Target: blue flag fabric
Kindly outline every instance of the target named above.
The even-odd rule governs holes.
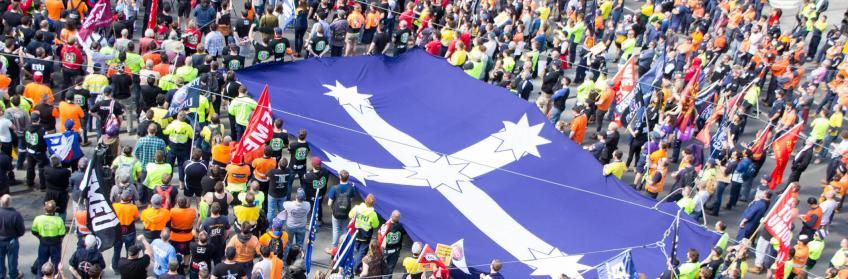
[[[309,274],[311,267],[313,244],[315,240],[318,227],[317,224],[317,218],[318,208],[322,199],[322,193],[321,189],[318,189],[312,208],[309,224],[308,234],[307,241],[308,243],[305,251],[304,258],[305,268],[306,274]]]
[[[166,115],[164,117],[171,117],[178,114],[179,111],[190,108],[197,108],[199,104],[199,99],[200,89],[198,88],[200,85],[200,78],[196,78],[191,82],[177,89],[173,96]]]
[[[644,104],[650,103],[650,99],[653,93],[655,88],[662,79],[664,70],[666,63],[665,58],[666,54],[664,52],[660,52],[657,56],[659,56],[657,61],[654,63],[652,68],[639,78],[638,85],[639,90],[642,94]]]
[[[374,209],[385,219],[396,209],[403,213],[406,229],[413,240],[428,243],[454,243],[464,238],[467,264],[473,273],[487,267],[493,258],[515,263],[504,269],[504,276],[512,278],[547,278],[564,274],[575,277],[595,266],[614,256],[617,252],[597,252],[616,248],[647,245],[663,240],[663,231],[674,219],[677,206],[671,203],[660,204],[656,210],[651,209],[656,201],[643,196],[621,181],[602,176],[602,167],[594,157],[558,132],[537,108],[503,89],[472,78],[460,70],[418,48],[396,57],[369,56],[310,59],[293,63],[265,63],[238,71],[237,77],[255,98],[268,83],[274,116],[284,118],[288,130],[307,129],[313,154],[326,158],[322,163],[333,173],[347,169],[351,178],[364,187],[356,187],[360,195],[375,194],[377,201]],[[681,222],[680,247],[708,251],[719,236],[703,228],[687,216],[686,222]],[[665,268],[665,258],[658,248],[645,247],[631,250],[635,267],[650,276],[659,275]]]
[[[696,110],[699,115],[703,115],[705,110],[713,105],[715,96],[718,91],[718,86],[715,84],[711,84],[706,88],[699,92],[695,99],[695,106]],[[709,116],[712,112],[709,113],[704,119]]]
[[[638,278],[638,272],[635,270],[630,253],[630,250],[627,250],[605,262],[597,269],[599,279],[625,279]]]
[[[84,155],[81,148],[80,143],[81,138],[79,134],[73,131],[65,131],[67,132],[50,134],[44,136],[45,142],[50,155],[56,155],[62,159],[62,163],[71,163],[75,160],[80,158]]]
[[[343,278],[350,279],[354,278],[354,249],[355,239],[358,232],[359,231],[351,229],[346,231],[347,232],[342,242],[339,246],[339,249],[336,254],[332,270],[337,271],[340,267],[342,270],[342,274]]]

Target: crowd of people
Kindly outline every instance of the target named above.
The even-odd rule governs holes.
[[[805,277],[816,264],[829,266],[824,278],[848,277],[848,238],[828,261],[823,253],[825,240],[848,191],[848,131],[842,130],[848,91],[845,57],[848,53],[848,20],[832,27],[825,16],[828,0],[803,1],[794,22],[781,22],[783,12],[759,0],[640,1],[638,10],[630,11],[623,0],[493,1],[450,0],[296,1],[293,15],[286,14],[283,1],[247,1],[235,10],[231,1],[116,1],[111,28],[100,28],[86,41],[78,36],[95,3],[79,0],[0,1],[3,45],[0,55],[0,151],[0,278],[18,278],[19,239],[26,234],[23,217],[13,206],[10,185],[22,184],[44,192],[44,214],[33,219],[30,233],[38,238],[37,258],[29,272],[45,278],[65,278],[65,265],[73,278],[109,278],[107,269],[125,278],[307,278],[303,249],[307,246],[309,217],[316,202],[319,226],[324,224],[323,203],[331,210],[332,240],[324,252],[335,255],[351,219],[355,219],[356,276],[371,278],[436,278],[417,261],[423,245],[414,242],[410,257],[399,260],[406,233],[397,210],[383,221],[373,209],[377,199],[368,195],[361,203],[347,172],[340,170],[337,183],[318,157],[311,157],[305,129],[289,135],[282,119],[275,119],[273,136],[263,148],[234,163],[230,158],[257,105],[233,72],[257,63],[284,63],[310,57],[400,54],[417,47],[462,69],[473,78],[505,88],[526,101],[534,97],[537,106],[563,134],[595,156],[604,166],[604,175],[633,174],[632,186],[647,196],[673,202],[698,220],[747,203],[734,238],[719,220],[713,229],[723,236],[711,251],[689,251],[683,264],[672,260],[664,277],[675,273],[684,278],[744,278],[746,273],[773,273],[778,240],[757,228],[773,200],[787,188],[796,187],[810,165],[827,163],[821,196],[794,197],[792,207],[809,211],[800,215],[786,277]],[[105,259],[87,225],[87,209],[80,199],[79,186],[89,165],[89,157],[67,160],[48,151],[45,135],[71,131],[85,147],[93,143],[121,230],[111,259]],[[760,121],[773,139],[802,124],[801,147],[790,159],[790,176],[776,188],[768,186],[774,178],[763,167],[772,152],[770,146],[741,140],[748,122]],[[648,84],[647,98],[637,116],[623,126],[617,111],[621,86],[611,78],[631,61],[640,76],[656,70],[659,82]],[[201,92],[198,106],[169,113],[177,89],[190,83]],[[717,92],[705,101],[711,110],[696,109],[697,90],[685,90],[693,80]],[[725,134],[718,144],[697,141],[693,135],[715,127],[713,134]],[[79,239],[70,258],[61,255],[70,233]],[[494,260],[484,278],[501,278],[502,262]],[[341,278],[341,270],[314,272],[320,278]],[[627,150],[618,150],[622,134],[630,140]],[[16,171],[26,173],[23,182],[15,177]]]

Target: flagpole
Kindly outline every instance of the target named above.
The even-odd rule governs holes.
[[[749,243],[757,236],[758,236],[759,231],[764,227],[765,223],[766,222],[761,222],[749,238],[745,238],[748,239]],[[762,216],[768,216],[770,215],[772,211],[774,211],[776,207],[772,207],[772,208],[768,210],[766,214]],[[781,197],[786,194],[790,191],[790,187],[788,187],[786,187],[781,195]],[[795,188],[793,187],[791,187],[791,188]],[[779,197],[778,200],[780,199]]]

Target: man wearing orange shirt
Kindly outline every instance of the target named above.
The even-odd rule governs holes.
[[[150,206],[141,213],[141,219],[144,225],[144,235],[147,240],[151,241],[159,238],[162,230],[170,220],[170,213],[168,209],[162,208],[162,197],[157,194],[154,194],[151,199]]]
[[[345,36],[345,49],[344,56],[349,56],[353,55],[356,43],[359,38],[360,32],[365,23],[365,18],[362,14],[361,7],[360,5],[355,5],[353,11],[347,18],[347,32]]]
[[[573,109],[574,115],[571,124],[569,138],[579,145],[582,145],[584,138],[585,132],[587,125],[588,119],[582,106],[577,106]]]
[[[188,265],[190,258],[190,244],[193,239],[192,229],[196,218],[196,210],[190,207],[188,200],[185,196],[180,196],[177,200],[177,207],[170,211],[170,224],[171,230],[170,243],[175,247],[177,254],[182,255],[183,265]]]
[[[51,102],[53,101],[53,97],[52,90],[48,85],[43,84],[43,75],[41,71],[36,71],[33,75],[33,82],[29,83],[24,88],[23,96],[28,98],[32,100],[35,105],[41,103],[41,98],[44,94],[48,95]]]
[[[133,194],[128,190],[124,190],[121,194],[120,201],[112,205],[119,221],[119,226],[120,238],[116,239],[114,246],[114,251],[111,264],[113,270],[117,270],[118,263],[121,256],[121,251],[125,246],[128,250],[129,247],[135,245],[136,235],[135,221],[139,219],[139,214],[137,206],[132,202]]]
[[[231,153],[232,147],[231,148],[232,139],[230,136],[226,136],[221,143],[216,144],[213,146],[211,151],[212,155],[212,164],[217,165],[221,167],[225,167],[229,164],[230,160]]]
[[[597,125],[596,132],[600,132],[603,127],[603,120],[611,106],[612,101],[616,91],[612,88],[614,84],[613,80],[609,80],[607,89],[601,92],[599,98],[595,103],[596,107],[596,111],[595,120]]]
[[[59,132],[65,132],[65,127],[64,123],[68,120],[74,121],[73,130],[80,134],[82,126],[81,124],[81,120],[84,116],[84,112],[80,106],[72,102],[68,101],[63,97],[60,101],[58,108],[59,114]],[[68,99],[73,98],[73,92],[68,92]]]
[[[64,4],[61,0],[46,0],[44,3],[46,7],[47,11],[48,20],[52,22],[53,21],[59,21],[62,11],[65,9]]]
[[[276,164],[275,157],[273,156],[273,152],[270,146],[265,146],[264,151],[263,157],[254,159],[252,163],[253,170],[253,176],[255,180],[259,182],[260,190],[264,193],[268,193],[269,185],[269,177],[266,175],[268,171],[275,168]],[[265,206],[263,203],[263,209]]]
[[[250,167],[242,162],[237,164],[229,164],[226,168],[226,189],[234,196],[238,196],[238,194],[247,190],[247,182],[250,176]]]

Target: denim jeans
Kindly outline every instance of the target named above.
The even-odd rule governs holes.
[[[131,246],[135,244],[136,239],[136,230],[121,236],[115,241],[114,246],[112,261],[112,269],[117,270],[118,263],[121,256],[122,248],[126,248],[127,249]]]
[[[278,198],[268,197],[268,201],[267,214],[268,223],[271,224],[273,223],[273,219],[277,216],[278,213],[282,212],[283,208],[283,204],[287,199],[284,197]]]
[[[334,217],[332,219],[332,247],[337,247],[339,243],[340,238],[342,234],[350,220],[348,219],[338,219]]]
[[[297,246],[302,248],[305,240],[306,227],[302,227],[294,228],[287,227],[286,230],[287,233],[289,238],[289,242],[287,246],[288,247],[292,247],[292,245],[297,245]]]
[[[6,274],[8,274],[8,278],[16,279],[18,274],[18,264],[19,244],[17,239],[14,238],[9,240],[4,241],[0,241],[0,278],[6,278]],[[6,272],[8,267],[8,273]]]
[[[355,241],[354,244],[354,270],[356,270],[361,263],[362,262],[362,258],[366,255],[369,249],[369,241]]]
[[[827,158],[830,153],[829,151],[830,145],[833,142],[834,138],[838,135],[833,135],[833,136],[828,132],[823,140],[823,142],[821,146],[823,147],[818,155],[818,160],[823,160]]]
[[[725,207],[727,209],[732,209],[733,206],[735,206],[739,198],[741,190],[742,183],[738,182],[735,182],[731,181],[730,193],[728,202]]]
[[[38,274],[38,276],[41,276],[41,266],[49,260],[53,263],[54,266],[58,266],[60,259],[61,243],[55,244],[45,244],[41,243],[43,244],[39,244],[36,260],[30,270]]]
[[[555,107],[552,107],[552,109],[550,115],[550,119],[551,123],[556,124],[559,120],[563,111],[562,111]]]
[[[713,204],[712,209],[712,213],[716,215],[718,215],[720,211],[723,197],[723,193],[726,188],[728,185],[728,183],[722,182],[717,182],[717,184],[715,192],[715,201]]]
[[[747,202],[748,201],[752,201],[757,189],[756,186],[753,186],[753,179],[747,181],[744,181],[742,184],[740,196],[740,199]]]

